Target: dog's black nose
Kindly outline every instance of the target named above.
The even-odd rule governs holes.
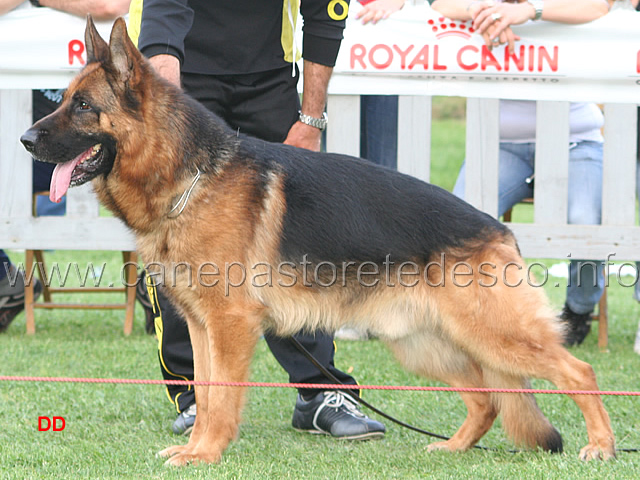
[[[20,140],[28,152],[32,153],[35,149],[35,145],[38,138],[39,131],[38,129],[30,128],[21,136]]]

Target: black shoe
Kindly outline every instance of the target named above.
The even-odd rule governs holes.
[[[15,283],[11,284],[8,276],[0,281],[0,333],[5,331],[13,320],[25,307],[24,284],[24,278],[19,274],[15,276]],[[33,278],[34,284],[34,301],[38,299],[43,290],[42,284],[37,278]]]
[[[190,436],[196,417],[196,404],[194,404],[189,407],[180,413],[172,425],[172,429],[175,434],[179,435],[183,435]]]
[[[582,314],[578,314],[572,311],[567,304],[565,304],[560,319],[566,326],[564,345],[569,346],[580,345],[589,333],[591,328],[591,312]]]
[[[336,438],[350,440],[364,440],[384,437],[385,427],[382,423],[369,418],[360,411],[356,402],[351,396],[340,391],[325,391],[319,393],[309,401],[304,400],[301,395],[298,395],[292,421],[293,428],[298,431],[307,432],[313,434],[321,434],[330,435]]]

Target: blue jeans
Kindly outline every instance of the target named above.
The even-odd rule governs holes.
[[[572,143],[569,148],[568,224],[596,225],[601,223],[603,143],[584,141],[576,144]],[[502,142],[500,146],[499,169],[499,189],[498,212],[500,217],[522,199],[533,196],[533,184],[525,181],[534,174],[535,143],[522,144]],[[571,310],[579,314],[591,312],[601,297],[605,284],[603,262],[572,259],[570,263],[570,271],[566,302]],[[463,163],[453,191],[456,196],[464,199],[465,183],[465,167]]]
[[[397,170],[397,145],[398,123],[398,95],[361,95],[361,133],[360,156],[377,164]]]

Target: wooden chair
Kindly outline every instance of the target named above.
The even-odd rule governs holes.
[[[25,272],[33,272],[34,257],[39,268],[36,269],[43,285],[42,301],[34,302],[34,282],[25,282],[25,300],[26,330],[28,334],[35,334],[35,319],[34,310],[39,308],[46,309],[125,309],[124,334],[129,335],[133,329],[134,312],[136,293],[135,283],[137,278],[137,253],[133,251],[122,251],[123,261],[127,266],[125,275],[127,286],[117,287],[102,286],[96,287],[50,287],[50,281],[47,277],[44,254],[43,250],[25,250]],[[54,303],[53,298],[53,293],[115,293],[120,292],[125,294],[124,303]],[[37,217],[36,208],[37,196],[48,195],[50,192],[35,192],[33,200],[33,215]]]
[[[606,286],[605,288],[599,302],[597,312],[592,315],[592,319],[598,322],[598,347],[603,351],[607,349],[608,345],[608,316],[607,293]],[[512,209],[510,209],[503,214],[503,221],[508,223],[512,221]],[[530,197],[522,200],[521,203],[526,204],[533,204],[534,200]]]

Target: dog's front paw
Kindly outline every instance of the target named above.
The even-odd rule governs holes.
[[[209,463],[219,463],[222,455],[210,454],[206,454],[195,452],[181,452],[183,453],[178,453],[172,456],[165,462],[165,466],[177,466],[175,467],[185,466],[190,464]]]
[[[157,457],[165,458],[170,457],[172,457],[185,451],[187,447],[187,445],[176,445],[169,447],[157,453]]]
[[[584,461],[597,460],[608,460],[612,459],[616,457],[615,448],[612,441],[609,446],[604,447],[596,444],[596,445],[589,444],[581,449],[579,456],[580,459]]]

